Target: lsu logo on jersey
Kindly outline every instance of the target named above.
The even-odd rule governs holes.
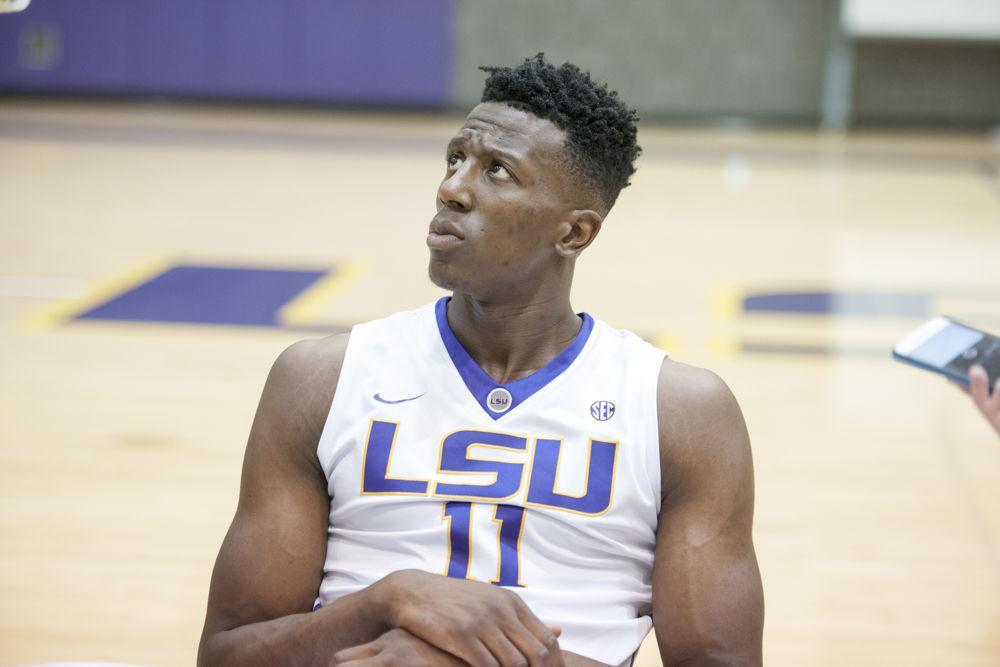
[[[447,435],[442,440],[438,464],[438,473],[492,475],[493,481],[483,484],[456,483],[451,481],[397,478],[389,474],[391,456],[400,425],[393,422],[371,420],[363,457],[362,494],[426,495],[447,500],[485,501],[496,503],[512,499],[526,489],[525,505],[595,516],[605,513],[611,505],[618,443],[590,438],[582,495],[562,493],[556,489],[564,443],[561,439],[535,438],[527,463],[474,457],[469,453],[471,448],[529,453],[529,440],[526,436],[483,430],[460,430]]]

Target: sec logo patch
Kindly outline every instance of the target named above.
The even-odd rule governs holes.
[[[591,416],[598,421],[608,421],[615,413],[615,404],[609,401],[595,401],[590,407]]]

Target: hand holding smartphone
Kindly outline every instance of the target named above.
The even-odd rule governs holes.
[[[926,322],[904,338],[893,348],[893,357],[898,360],[943,375],[967,388],[970,386],[969,368],[974,365],[982,366],[986,371],[991,393],[1000,375],[1000,338],[940,315]]]

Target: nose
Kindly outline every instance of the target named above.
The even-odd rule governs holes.
[[[469,164],[470,160],[467,160],[443,180],[439,187],[437,196],[440,203],[453,210],[462,211],[467,211],[471,209],[473,201],[471,178],[473,174]]]

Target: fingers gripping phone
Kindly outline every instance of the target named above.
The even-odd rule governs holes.
[[[969,370],[972,365],[978,364],[984,367],[988,375],[990,392],[1000,376],[1000,338],[960,323],[940,315],[926,322],[904,338],[893,348],[893,357],[898,360],[928,370],[942,374],[964,386],[969,387]]]

